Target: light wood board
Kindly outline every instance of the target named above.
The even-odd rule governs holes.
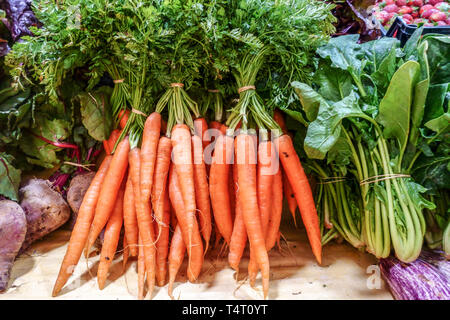
[[[283,232],[291,240],[282,243],[282,252],[275,248],[270,252],[271,274],[269,299],[295,300],[306,299],[394,299],[377,271],[376,259],[371,255],[357,250],[349,245],[332,243],[325,246],[323,252],[323,263],[319,267],[312,254],[303,229],[291,229]],[[92,300],[121,299],[137,299],[137,284],[136,261],[129,262],[126,272],[122,274],[122,257],[119,256],[114,260],[106,287],[102,291],[98,289],[95,276],[98,263],[98,255],[87,260],[82,258],[73,275],[58,297],[52,298],[51,293],[70,235],[69,231],[59,230],[36,243],[24,254],[17,258],[13,267],[9,287],[6,292],[0,295],[0,300],[11,299],[84,299]],[[219,257],[219,248],[208,252],[202,273],[197,284],[186,282],[185,263],[182,267],[174,287],[174,295],[176,299],[247,300],[262,299],[261,282],[259,276],[254,290],[245,279],[249,253],[246,252],[241,264],[241,272],[236,282],[236,274],[227,264],[225,256]],[[156,288],[152,299],[170,299],[166,287]]]

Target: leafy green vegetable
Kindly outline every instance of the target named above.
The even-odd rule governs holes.
[[[93,92],[83,92],[77,95],[74,99],[79,101],[81,115],[82,117],[82,122],[88,131],[90,136],[99,141],[108,140],[112,126],[112,114],[109,102],[111,88],[107,87],[103,87]]]
[[[15,160],[12,156],[2,152],[0,155],[0,195],[15,201],[19,201],[18,191],[20,183],[21,171],[13,167],[12,162]]]
[[[346,240],[356,247],[365,246],[367,251],[379,257],[385,257],[390,254],[391,244],[398,258],[406,262],[413,261],[420,253],[426,228],[423,210],[435,210],[436,206],[426,195],[431,187],[434,193],[449,187],[448,172],[450,166],[447,142],[449,121],[447,83],[433,84],[436,65],[441,64],[445,66],[441,54],[448,49],[443,47],[446,42],[432,36],[422,37],[420,27],[401,50],[397,40],[385,38],[358,45],[358,35],[351,35],[331,39],[328,44],[316,50],[321,57],[312,85],[293,81],[292,86],[300,101],[308,123],[304,146],[307,156],[311,159],[317,159],[313,164],[315,173],[328,184],[319,188],[319,207],[324,211],[322,225],[333,224],[325,239],[330,240],[333,228]],[[432,41],[437,51],[429,56]],[[408,177],[412,171],[415,181]],[[360,199],[353,198],[356,193]]]
[[[380,102],[378,115],[376,119],[380,124],[384,126],[384,136],[389,139],[390,138],[395,137],[397,140],[401,149],[404,150],[408,141],[410,130],[411,106],[414,95],[414,89],[418,80],[420,69],[420,65],[414,61],[407,61],[394,73],[386,93]]]

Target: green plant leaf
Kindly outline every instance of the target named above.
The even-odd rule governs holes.
[[[324,63],[321,63],[315,74],[315,81],[320,87],[318,92],[324,99],[329,101],[336,102],[341,100],[345,97],[348,96],[353,89],[352,79],[349,73],[343,72],[339,69],[333,68],[328,65]]]
[[[305,83],[301,83],[296,81],[292,83],[295,92],[299,98],[300,102],[308,120],[311,121],[315,120],[321,104],[325,103],[324,99],[315,90]]]
[[[19,201],[18,195],[18,191],[20,183],[21,171],[13,167],[11,163],[15,159],[11,156],[3,152],[0,155],[0,195],[15,201]]]
[[[409,137],[410,127],[411,107],[413,100],[414,89],[419,78],[420,66],[416,61],[407,61],[396,71],[392,78],[389,86],[385,95],[381,101],[379,107],[379,112],[376,120],[384,126],[384,136],[387,138],[396,138],[401,149],[405,148]]]
[[[107,140],[109,136],[112,126],[112,120],[109,102],[109,95],[107,90],[103,89],[95,92],[82,92],[75,97],[79,101],[82,118],[82,122],[88,131],[90,136],[99,141]]]
[[[309,125],[305,141],[305,150],[309,158],[318,159],[324,159],[328,151],[333,147],[340,137],[341,131],[341,123],[343,119],[350,117],[364,117],[366,116],[358,106],[358,98],[353,91],[351,94],[340,101],[333,104],[323,103],[321,105],[316,119]]]

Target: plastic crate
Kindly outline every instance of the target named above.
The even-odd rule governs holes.
[[[384,36],[390,37],[394,37],[400,40],[401,45],[402,47],[418,27],[417,25],[413,24],[408,25],[401,17],[396,17],[396,18],[391,26],[387,31],[382,27],[381,30]],[[440,26],[438,27],[424,27],[422,34],[426,34],[430,33],[450,35],[450,26]]]

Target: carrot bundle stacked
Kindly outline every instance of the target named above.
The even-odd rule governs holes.
[[[222,241],[230,267],[238,272],[245,249],[249,250],[248,274],[251,286],[261,271],[264,297],[268,297],[270,264],[269,251],[279,242],[283,200],[287,201],[294,223],[298,207],[314,254],[319,264],[321,260],[321,244],[319,224],[311,189],[280,112],[271,113],[278,101],[285,102],[290,80],[308,78],[310,64],[305,57],[314,53],[317,46],[328,36],[331,16],[306,23],[305,13],[313,9],[321,13],[329,12],[329,6],[319,1],[298,0],[291,3],[263,1],[242,2],[238,1],[196,2],[155,2],[138,4],[131,1],[115,16],[122,17],[127,12],[131,20],[111,26],[118,35],[112,40],[111,59],[104,67],[113,79],[114,89],[111,97],[112,113],[121,129],[112,131],[110,140],[104,142],[106,156],[85,196],[53,293],[57,295],[68,280],[84,249],[86,258],[99,234],[104,230],[105,240],[100,257],[98,280],[100,289],[104,288],[112,260],[117,250],[119,237],[123,228],[123,264],[137,258],[138,298],[143,299],[146,291],[151,296],[155,286],[166,286],[171,297],[177,274],[186,262],[186,276],[191,283],[199,280],[207,252]],[[302,30],[307,27],[317,28],[315,37],[311,37]],[[104,4],[112,12],[118,10],[114,5]],[[259,89],[267,90],[260,96]]]

